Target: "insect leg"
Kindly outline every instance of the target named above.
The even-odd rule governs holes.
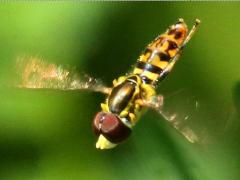
[[[190,31],[187,36],[184,42],[183,43],[183,44],[180,48],[180,50],[184,48],[185,46],[189,41],[192,37],[196,31],[198,26],[201,22],[198,18],[197,20],[196,18],[195,23]]]
[[[165,68],[160,74],[159,77],[159,81],[162,81],[168,74],[172,69],[175,64],[179,58],[180,57],[180,53],[176,54],[176,55],[172,60]]]

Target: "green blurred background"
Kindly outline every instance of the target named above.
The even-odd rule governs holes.
[[[240,75],[239,71],[240,27],[240,3],[234,2],[151,2],[147,3],[109,2],[87,2],[83,3],[71,2],[40,2],[18,3],[0,3],[0,98],[0,179],[125,179],[199,180],[238,180],[240,176],[240,146],[239,142],[240,132],[239,120],[240,106]],[[167,79],[159,88],[159,93],[166,95],[166,106],[169,112],[190,116],[188,124],[198,133],[201,140],[196,144],[190,144],[172,128],[154,111],[149,111],[142,116],[130,139],[116,148],[108,151],[100,151],[95,149],[95,138],[91,129],[91,119],[100,108],[99,104],[105,99],[103,95],[91,92],[64,92],[53,90],[29,90],[9,88],[12,83],[13,64],[18,56],[37,56],[55,64],[75,67],[80,71],[102,79],[107,85],[111,85],[113,79],[127,72],[134,63],[144,47],[160,33],[164,32],[167,27],[175,22],[180,17],[184,18],[190,28],[193,24],[196,17],[202,21],[199,30],[187,46],[179,62]],[[199,105],[196,109],[195,105],[196,101]],[[183,90],[183,94],[176,92]]]

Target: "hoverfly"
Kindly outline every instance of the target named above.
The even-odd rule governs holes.
[[[21,83],[19,86],[22,88],[46,88],[68,90],[85,89],[103,93],[107,95],[105,102],[101,104],[101,111],[97,113],[92,122],[93,130],[98,137],[96,148],[103,149],[109,149],[114,147],[129,137],[135,124],[137,123],[139,114],[143,108],[151,108],[155,110],[173,125],[173,127],[179,130],[178,124],[175,120],[174,116],[167,117],[162,111],[163,101],[163,96],[157,94],[155,90],[157,85],[163,80],[172,69],[175,64],[178,60],[185,46],[189,41],[195,32],[200,21],[196,19],[195,23],[189,33],[187,26],[183,19],[179,19],[176,23],[168,28],[165,33],[160,35],[148,45],[144,51],[140,56],[132,72],[113,80],[113,87],[106,87],[98,80],[88,76],[82,77],[76,73],[55,65],[53,64],[48,64],[35,58],[31,58],[27,63],[22,63],[21,58],[19,60],[17,68],[22,70],[21,75]],[[181,132],[190,142],[194,142],[197,138],[193,132],[189,129],[184,129],[186,130]]]

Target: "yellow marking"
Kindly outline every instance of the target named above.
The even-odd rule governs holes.
[[[143,70],[136,67],[135,66],[133,73],[136,74],[140,74],[144,71]]]
[[[143,106],[144,104],[142,99],[138,99],[134,102],[140,106]]]
[[[140,77],[138,76],[134,76],[138,79],[137,80],[138,85],[141,85],[142,81]],[[140,90],[136,91],[139,92],[139,91]]]
[[[153,65],[158,66],[158,65],[160,61],[160,59],[158,55],[154,55],[149,62],[149,63]]]
[[[144,54],[141,55],[139,59],[141,61],[146,62],[149,58],[151,54],[149,51],[148,53]]]
[[[136,120],[136,116],[132,113],[129,113],[129,116],[132,122],[134,122]]]
[[[165,61],[160,61],[158,65],[158,67],[161,67],[159,68],[163,69],[170,63]]]
[[[105,103],[101,103],[101,107],[104,112],[109,112],[109,108],[108,107]]]
[[[135,105],[135,109],[138,110],[140,109],[140,105],[136,103]]]
[[[160,48],[163,52],[164,51],[168,49],[169,43],[168,41],[165,41]]]
[[[139,105],[135,99],[134,106],[134,114],[135,116],[139,113],[141,105],[140,103]]]
[[[116,84],[119,84],[125,80],[126,78],[126,76],[120,76],[117,81],[119,82]]]
[[[169,50],[168,52],[171,58],[175,56],[178,50],[176,49],[172,49],[174,50]]]
[[[126,117],[128,115],[128,111],[124,110],[120,113],[120,117]]]
[[[171,34],[173,35],[168,35],[168,38],[169,40],[177,42],[175,38],[175,34]]]
[[[142,71],[144,72],[140,74],[143,76],[145,76],[149,78],[150,80],[155,81],[159,76],[159,74],[157,74],[147,71]]]
[[[116,86],[117,84],[117,80],[115,78],[112,83],[113,83],[113,86]]]
[[[115,144],[106,139],[101,133],[96,144],[96,148],[101,149],[109,149],[113,148],[118,144]]]
[[[151,85],[147,84],[142,84],[141,87],[144,92],[144,98],[147,100],[153,96],[156,95],[156,91],[155,90]]]

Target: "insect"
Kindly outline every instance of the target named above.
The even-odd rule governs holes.
[[[98,137],[96,144],[96,148],[103,149],[108,149],[113,148],[130,136],[133,128],[139,119],[139,115],[143,108],[151,108],[157,111],[177,129],[179,129],[178,126],[173,117],[168,117],[162,112],[163,102],[163,96],[156,93],[156,87],[168,74],[178,60],[185,46],[189,41],[195,32],[201,20],[196,19],[195,23],[189,33],[187,26],[183,19],[180,18],[176,23],[168,28],[165,33],[164,33],[159,36],[149,44],[140,56],[132,72],[113,80],[113,87],[105,87],[99,80],[89,77],[90,76],[81,77],[76,73],[55,65],[46,63],[37,59],[33,58],[27,63],[22,63],[20,57],[18,65],[18,69],[21,69],[21,83],[18,87],[25,88],[48,88],[66,90],[86,89],[103,93],[107,95],[105,102],[101,104],[101,111],[96,114],[92,123],[93,130]],[[181,132],[188,140],[193,142],[197,138],[189,128],[186,132]]]

